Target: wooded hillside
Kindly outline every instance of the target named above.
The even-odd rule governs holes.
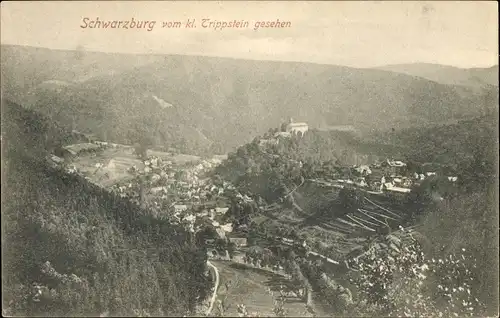
[[[37,315],[97,315],[105,313],[109,315],[157,315],[176,316],[183,315],[194,309],[198,298],[204,299],[209,285],[205,273],[206,252],[195,245],[187,232],[164,221],[152,218],[147,210],[141,208],[90,183],[83,178],[46,165],[44,155],[48,153],[46,145],[58,144],[57,138],[65,135],[50,135],[51,127],[43,121],[43,117],[23,109],[17,105],[2,101],[2,248],[3,314],[28,316]]]

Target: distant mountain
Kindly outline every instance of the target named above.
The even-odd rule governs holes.
[[[82,132],[93,133],[101,138],[129,144],[145,135],[154,145],[180,148],[184,151],[200,154],[206,152],[225,153],[278,125],[288,117],[307,122],[311,128],[338,126],[352,127],[361,133],[371,134],[373,130],[429,125],[478,116],[496,108],[498,103],[498,87],[488,87],[478,92],[463,86],[446,85],[418,77],[378,69],[361,69],[339,66],[289,62],[239,60],[225,58],[165,55],[138,55],[54,50],[15,46],[1,46],[2,94],[27,107],[35,108],[52,118]]]
[[[499,67],[497,65],[487,68],[470,68],[466,69],[443,65],[426,63],[416,63],[412,64],[402,64],[390,65],[379,67],[376,69],[395,72],[420,77],[443,84],[464,86],[469,87],[484,87],[489,85],[498,86]]]

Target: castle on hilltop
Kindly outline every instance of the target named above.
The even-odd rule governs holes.
[[[304,135],[308,130],[308,124],[303,122],[297,122],[297,123],[292,120],[294,119],[290,117],[289,121],[286,127],[286,132],[290,133],[291,134]]]

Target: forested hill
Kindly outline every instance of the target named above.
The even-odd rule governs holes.
[[[489,85],[498,86],[499,67],[497,65],[487,68],[469,68],[467,69],[444,65],[425,63],[416,63],[412,64],[403,64],[389,65],[376,68],[379,69],[401,73],[425,78],[439,83],[446,84],[477,88],[484,87]]]
[[[215,170],[221,177],[232,182],[243,190],[256,194],[270,202],[276,200],[288,190],[301,183],[301,177],[310,178],[319,174],[328,175],[341,173],[343,167],[351,166],[356,163],[361,164],[376,160],[378,158],[384,158],[393,151],[393,147],[389,145],[383,146],[365,142],[353,132],[345,131],[321,131],[314,129],[309,130],[303,137],[294,136],[288,137],[274,137],[278,132],[278,128],[270,130],[262,136],[255,137],[253,141],[238,148],[236,152],[230,153],[227,160]]]
[[[428,128],[414,128],[394,131],[386,134],[374,135],[370,138],[361,138],[350,132],[309,130],[303,137],[274,137],[277,129],[272,130],[260,137],[256,137],[253,141],[238,148],[236,152],[230,153],[227,160],[216,170],[219,175],[248,191],[260,195],[264,198],[272,201],[278,198],[294,185],[300,184],[300,177],[310,178],[320,175],[326,176],[343,175],[344,167],[371,163],[389,158],[400,158],[415,166],[437,169],[441,173],[459,175],[474,187],[474,180],[490,180],[493,175],[487,175],[495,171],[494,165],[498,144],[497,132],[498,112],[491,115]]]
[[[494,162],[496,157],[498,144],[498,110],[487,116],[478,117],[473,119],[460,121],[452,124],[442,125],[425,129],[418,129],[414,128],[397,131],[378,136],[377,140],[372,142],[388,145],[391,145],[397,148],[406,159],[421,163],[435,163],[450,166],[456,168],[469,162],[474,156],[487,158],[489,161]]]
[[[185,146],[181,151],[190,153],[205,152],[226,153],[262,134],[277,123],[291,117],[307,122],[312,129],[340,125],[351,125],[369,135],[373,130],[431,125],[453,119],[464,119],[481,115],[498,105],[490,97],[498,93],[498,87],[486,86],[477,91],[466,87],[440,83],[420,77],[377,69],[363,69],[341,66],[291,62],[241,60],[225,58],[195,56],[111,54],[95,52],[51,50],[41,48],[1,45],[2,84],[3,94],[24,106],[36,109],[57,121],[86,133],[92,133],[102,139],[123,143],[132,143],[144,137],[157,146],[176,147]]]
[[[206,253],[191,243],[188,233],[163,221],[150,217],[148,211],[89,183],[85,179],[45,165],[42,156],[49,151],[47,146],[59,143],[59,135],[51,135],[52,129],[41,117],[14,104],[2,101],[2,252],[3,315],[42,316],[48,313],[63,316],[96,315],[105,314],[113,316],[136,316],[141,315],[178,316],[186,314],[195,307],[198,295],[203,300],[209,287],[204,274],[206,258]]]
[[[79,141],[71,133],[70,131],[62,127],[55,122],[50,120],[38,112],[28,110],[12,101],[3,99],[1,103],[2,111],[2,150],[7,152],[8,157],[12,157],[16,153],[36,158],[40,158],[62,146]]]

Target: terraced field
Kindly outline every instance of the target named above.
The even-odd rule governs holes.
[[[323,217],[321,221],[320,226],[328,230],[335,231],[348,237],[363,236],[368,236],[371,234],[375,234],[383,229],[390,228],[397,228],[403,220],[403,215],[390,210],[368,198],[364,198],[364,202],[363,208],[358,208],[355,212],[351,212],[331,219]]]
[[[274,206],[270,205],[255,221],[258,224],[285,224],[309,238],[315,238],[325,244],[325,254],[336,260],[340,260],[352,251],[361,247],[372,237],[385,232],[390,228],[392,231],[397,230],[400,225],[404,226],[407,218],[401,207],[393,203],[381,194],[377,193],[365,193],[363,201],[357,210],[350,210],[343,205],[339,198],[339,188],[332,184],[308,182],[294,194],[295,203],[302,209],[286,208],[279,205]]]

